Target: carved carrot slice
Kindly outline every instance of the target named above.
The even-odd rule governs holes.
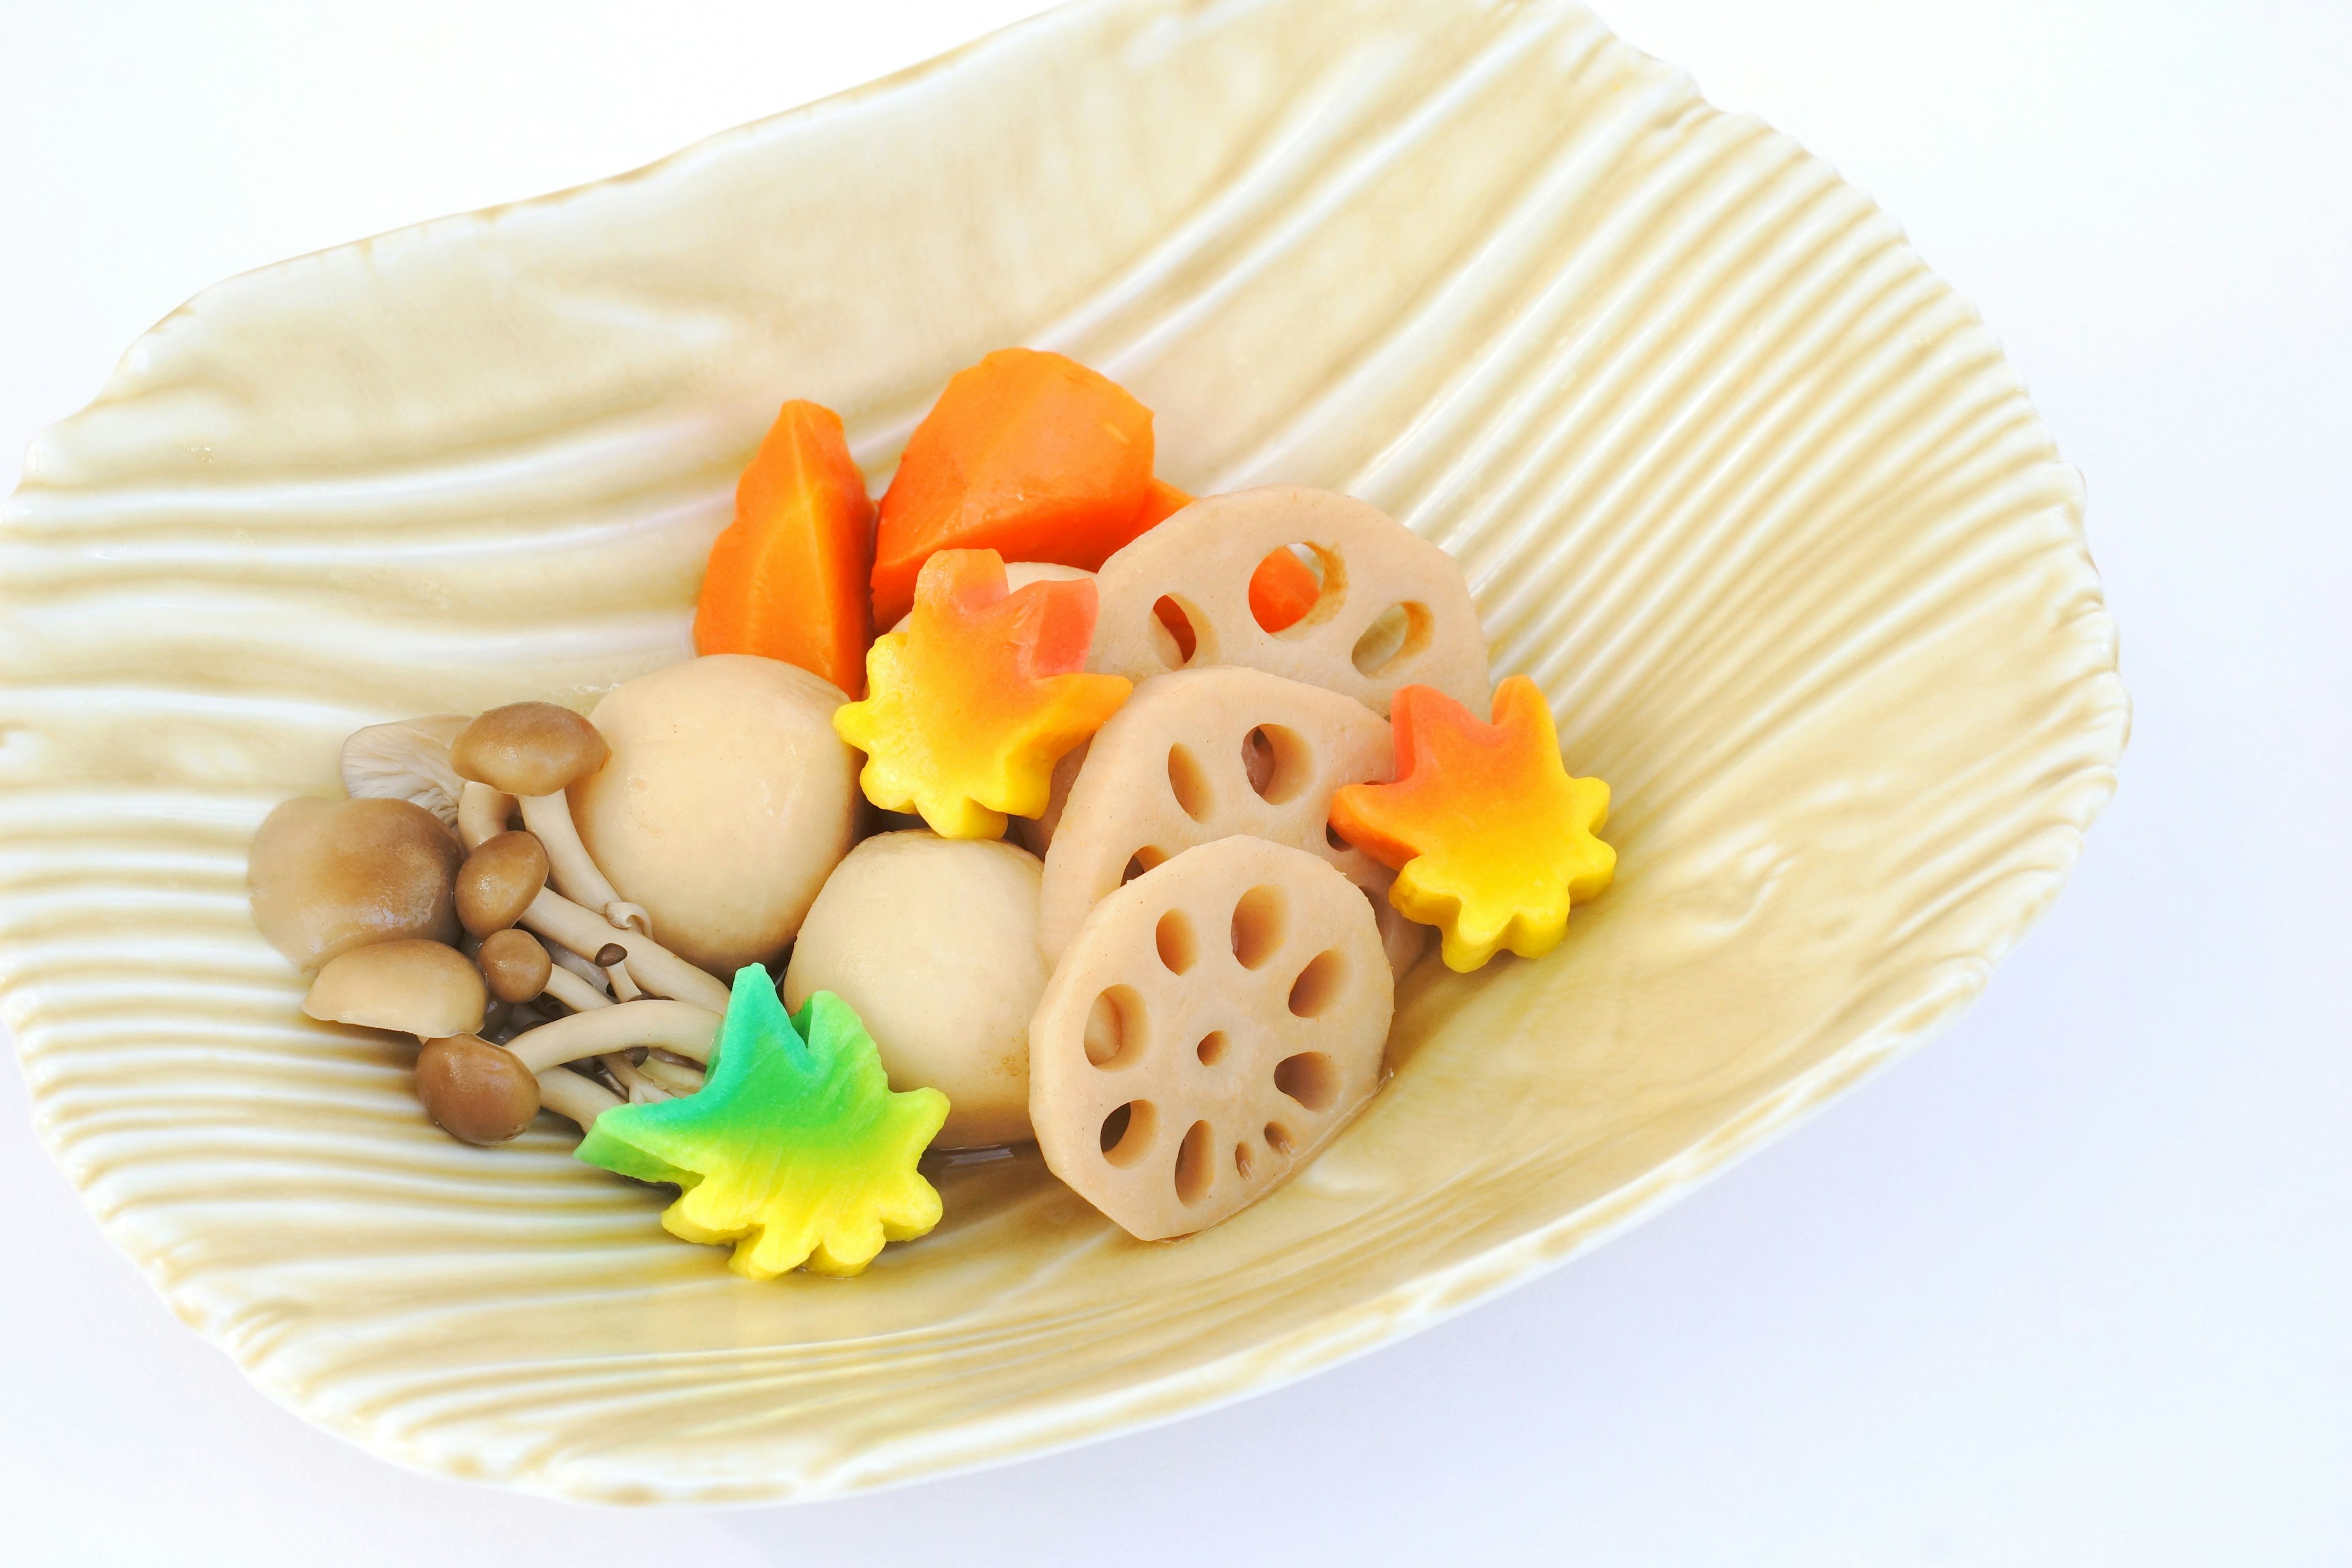
[[[1524,957],[1540,956],[1561,941],[1572,900],[1587,900],[1607,888],[1614,873],[1615,852],[1592,835],[1606,818],[1609,791],[1602,781],[1570,777],[1561,761],[1553,720],[1538,689],[1526,677],[1511,677],[1496,690],[1491,725],[1430,686],[1403,686],[1391,699],[1398,779],[1392,784],[1349,785],[1334,793],[1330,823],[1349,843],[1399,870],[1389,900],[1410,920],[1440,928],[1446,965],[1465,973],[1481,967],[1504,945]]]
[[[867,658],[868,697],[836,710],[833,722],[841,738],[867,753],[860,783],[869,801],[888,811],[919,812],[932,829],[950,838],[992,838],[1003,833],[1007,814],[1035,817],[1046,807],[1055,762],[1101,726],[1132,689],[1125,678],[1083,672],[1097,605],[1091,579],[1035,582],[1008,595],[1003,562],[994,551],[942,551],[924,564],[908,626],[877,639]]]
[[[815,403],[787,401],[738,484],[734,519],[712,546],[699,596],[693,635],[698,652],[753,654],[789,662],[812,671],[854,696],[861,689],[863,662],[872,636],[868,591],[875,510],[848,448],[839,416]]]
[[[989,547],[1006,559],[1055,563],[1092,570],[1158,518],[1150,510],[1182,493],[1154,490],[1151,412],[1108,378],[1057,353],[1007,348],[951,377],[938,401],[911,437],[881,506],[873,581],[874,612],[880,625],[891,625],[908,611],[920,567],[937,550]]]

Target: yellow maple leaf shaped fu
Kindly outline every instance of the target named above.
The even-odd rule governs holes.
[[[918,577],[915,605],[905,629],[878,637],[867,654],[868,697],[835,710],[835,731],[868,756],[859,777],[866,797],[885,810],[919,813],[936,832],[951,838],[1001,837],[1009,815],[1034,817],[1048,805],[1052,768],[1061,756],[1094,733],[1123,702],[1132,687],[1123,677],[1082,673],[1097,611],[1096,590],[1091,580],[1036,582],[1008,595],[1003,561],[993,550],[955,550],[933,553]]]
[[[1329,821],[1347,840],[1399,871],[1389,900],[1408,919],[1441,929],[1443,960],[1458,973],[1479,969],[1503,946],[1524,957],[1539,956],[1562,940],[1572,900],[1587,900],[1607,888],[1614,873],[1615,852],[1593,835],[1605,820],[1610,791],[1601,780],[1570,777],[1562,762],[1551,714],[1538,689],[1526,677],[1512,677],[1496,689],[1491,725],[1452,699],[1426,686],[1406,686],[1393,694],[1391,715],[1398,777],[1392,784],[1350,785],[1335,792]]]
[[[946,1120],[950,1102],[937,1089],[891,1092],[873,1041],[853,1009],[832,992],[816,993],[789,1019],[765,971],[754,963],[739,970],[705,1087],[681,1099],[615,1108],[599,1117],[576,1152],[583,1161],[643,1181],[677,1184],[682,1192],[661,1217],[670,1233],[695,1243],[735,1244],[730,1267],[749,1278],[768,1279],[803,1264],[813,1272],[840,1276],[860,1274],[886,1243],[924,1236],[942,1216],[940,1196],[917,1171],[917,1160]]]

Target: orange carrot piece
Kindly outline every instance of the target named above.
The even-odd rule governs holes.
[[[882,503],[872,579],[874,616],[880,624],[892,625],[911,606],[916,578],[929,555],[947,548],[994,548],[1003,560],[1055,563],[1092,570],[1141,531],[1152,489],[1152,414],[1116,384],[1058,353],[1008,348],[954,375],[910,439]]]
[[[1154,477],[1130,536],[1130,541],[1192,502],[1194,497],[1160,479]]]
[[[1315,605],[1321,594],[1321,584],[1313,570],[1287,547],[1279,547],[1265,557],[1254,571],[1248,587],[1248,600],[1253,616],[1263,629],[1276,633],[1297,623]]]
[[[873,635],[867,582],[871,567],[875,510],[836,414],[811,401],[787,401],[738,483],[734,519],[711,547],[693,631],[698,652],[753,654],[795,664],[825,679],[854,699],[863,689],[865,658]]]

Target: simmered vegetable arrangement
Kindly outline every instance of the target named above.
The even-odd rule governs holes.
[[[731,1245],[738,1272],[852,1274],[940,1218],[940,1198],[917,1168],[924,1150],[1035,1142],[1051,1171],[1138,1238],[1179,1237],[1232,1215],[1300,1169],[1379,1089],[1395,986],[1435,928],[1453,969],[1545,953],[1613,873],[1603,784],[1569,774],[1543,696],[1522,676],[1492,689],[1475,603],[1451,558],[1359,500],[1288,486],[1193,499],[1155,475],[1152,414],[1120,386],[1061,355],[1011,348],[954,376],[909,440],[877,508],[832,410],[789,401],[740,479],[734,519],[712,546],[693,627],[698,658],[614,688],[587,716],[543,700],[367,727],[344,745],[345,800],[289,800],[262,824],[250,862],[256,924],[311,982],[310,1016],[415,1036],[417,1094],[432,1121],[467,1143],[504,1142],[547,1109],[582,1126],[581,1159],[679,1192],[662,1223],[686,1240]],[[921,822],[877,832],[878,811]]]

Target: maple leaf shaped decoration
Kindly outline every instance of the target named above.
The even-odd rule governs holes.
[[[993,550],[936,552],[921,569],[908,627],[878,637],[867,654],[867,698],[835,710],[835,727],[844,741],[867,753],[859,782],[869,801],[887,811],[919,812],[932,829],[950,838],[996,838],[1003,834],[1008,815],[1036,816],[1046,808],[1054,763],[1108,721],[1132,689],[1120,676],[1082,673],[1097,606],[1091,580],[1036,582],[1008,595],[1002,559]]]
[[[669,1100],[621,1106],[599,1116],[576,1152],[581,1160],[642,1181],[677,1184],[682,1193],[661,1215],[665,1229],[689,1242],[734,1245],[730,1267],[751,1279],[769,1279],[803,1264],[814,1273],[858,1275],[887,1243],[924,1236],[942,1215],[940,1198],[915,1164],[945,1120],[950,1102],[937,1089],[892,1092],[872,1040],[853,1008],[831,992],[816,993],[789,1019],[764,969],[753,963],[739,970],[706,1084],[696,1093]]]
[[[1444,961],[1456,972],[1475,972],[1504,946],[1523,957],[1538,957],[1561,941],[1572,902],[1589,900],[1607,888],[1614,873],[1615,851],[1593,835],[1605,820],[1610,790],[1601,780],[1570,777],[1561,761],[1552,716],[1538,687],[1524,676],[1507,679],[1495,692],[1492,724],[1432,687],[1406,685],[1391,700],[1398,777],[1393,784],[1348,785],[1334,793],[1329,822],[1346,839],[1399,872],[1388,897],[1408,919],[1440,929]]]

